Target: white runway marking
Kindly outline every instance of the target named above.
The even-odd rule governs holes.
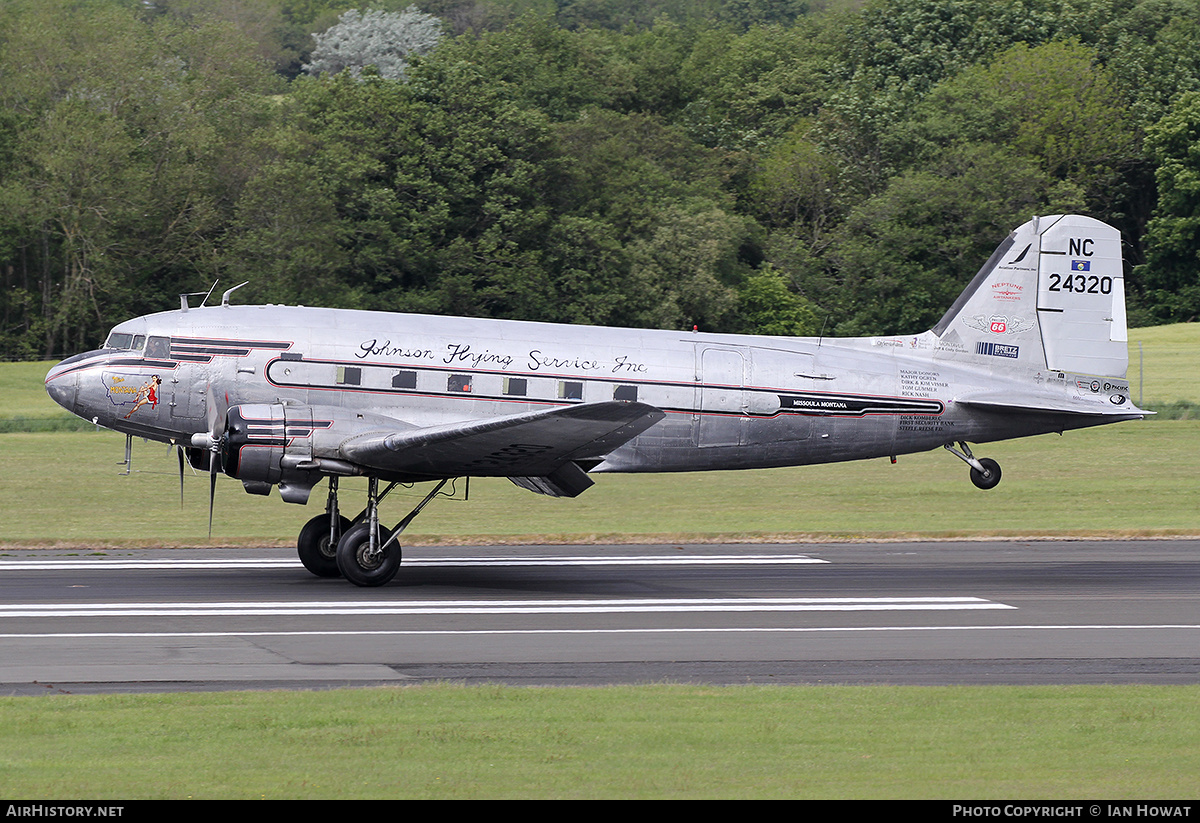
[[[545,557],[541,556],[513,557],[478,556],[436,558],[406,558],[403,562],[404,567],[510,566],[606,566],[707,565],[792,565],[825,564],[830,562],[801,555],[647,555],[626,557],[576,556]],[[195,559],[112,560],[98,558],[94,559],[10,560],[0,561],[0,571],[117,570],[137,570],[162,569],[177,570],[200,569],[267,569],[278,568],[301,569],[300,561],[293,558],[227,559],[217,558]]]
[[[1016,607],[972,597],[835,597],[829,598],[634,599],[485,601],[245,602],[95,603],[0,605],[0,618],[61,617],[173,617],[196,616],[321,616],[491,614],[548,614],[748,612],[815,612],[1012,609]]]
[[[1029,625],[980,626],[959,625],[945,626],[784,627],[655,628],[517,629],[411,630],[213,631],[133,632],[0,633],[0,639],[195,638],[297,637],[372,637],[506,635],[621,635],[644,634],[811,634],[828,633],[841,634],[929,632],[983,632],[1175,630],[1200,630],[1200,624],[1125,624]]]

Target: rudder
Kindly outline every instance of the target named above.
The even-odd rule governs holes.
[[[1047,364],[1051,370],[1120,378],[1125,378],[1128,356],[1123,271],[1120,233],[1112,227],[1088,217],[1069,215],[1058,218],[1041,218],[1055,221],[1042,231],[1039,264],[1037,307]]]

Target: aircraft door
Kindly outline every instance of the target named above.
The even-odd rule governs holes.
[[[169,381],[172,395],[170,403],[171,417],[180,420],[202,420],[206,417],[205,384],[204,380],[196,380],[195,367],[185,369],[181,367],[171,374]],[[186,371],[181,376],[180,371]]]
[[[747,420],[748,402],[746,389],[746,359],[740,351],[732,349],[697,347],[696,431],[697,443],[701,447],[741,445]]]
[[[742,441],[743,445],[778,446],[782,443],[805,440],[811,437],[814,417],[782,412],[783,398],[791,394],[811,392],[816,389],[814,356],[810,354],[753,348],[752,376],[749,384],[757,389],[750,392],[750,418]],[[768,390],[762,387],[775,387]]]

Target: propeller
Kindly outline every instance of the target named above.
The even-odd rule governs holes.
[[[211,540],[215,495],[217,465],[219,460],[220,434],[217,429],[219,418],[216,407],[215,396],[209,383],[206,390],[206,404],[210,446],[209,471],[209,503],[208,538]]]

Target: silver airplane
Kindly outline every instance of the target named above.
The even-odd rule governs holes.
[[[127,434],[178,446],[181,481],[185,459],[210,475],[210,512],[217,470],[242,481],[247,492],[267,495],[275,485],[286,502],[305,504],[318,481],[329,480],[325,511],[306,523],[298,538],[299,559],[316,576],[343,576],[359,586],[381,586],[393,578],[402,562],[399,536],[425,505],[456,477],[502,476],[531,491],[554,496],[577,497],[603,472],[670,472],[790,466],[892,456],[943,447],[968,464],[974,485],[989,490],[1001,480],[1000,466],[989,458],[976,458],[968,445],[1136,419],[1146,414],[1130,400],[1121,240],[1118,230],[1086,216],[1058,215],[1032,219],[1009,234],[935,328],[921,334],[834,340],[615,328],[283,306],[234,306],[227,291],[220,306],[190,307],[185,295],[178,310],[129,319],[113,328],[103,348],[66,359],[49,370],[45,383],[51,398],[78,416]],[[395,485],[434,480],[438,485],[395,528],[380,526],[379,502]],[[353,521],[338,512],[338,480],[355,475],[368,477],[366,507]]]

